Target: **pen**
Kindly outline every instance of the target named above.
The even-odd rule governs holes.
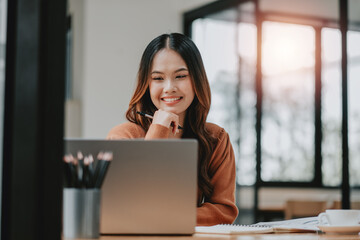
[[[89,165],[90,161],[88,156],[85,156],[83,162],[83,187],[89,188],[90,187],[89,182],[90,182],[89,169]]]
[[[73,164],[72,160],[72,156],[70,155],[66,155],[64,156],[65,168],[65,178],[67,185],[67,187],[74,187],[76,184],[76,170]]]
[[[98,162],[97,165],[97,176],[95,180],[95,188],[101,188],[103,182],[107,171],[111,162],[113,158],[113,153],[111,152],[104,152],[103,154],[99,154],[101,157]]]
[[[150,115],[143,112],[137,111],[136,113],[141,115],[142,116],[152,119],[153,119],[153,116]],[[178,129],[182,129],[184,128],[179,125],[178,126]]]
[[[78,151],[77,156],[78,163],[77,167],[78,173],[78,179],[80,186],[80,187],[84,186],[84,157],[82,153],[83,152]]]
[[[94,170],[93,163],[94,165],[94,160],[92,155],[89,155],[89,163],[88,168],[89,180],[89,184],[88,182],[90,188],[94,187]]]
[[[96,166],[94,170],[94,176],[93,174],[94,178],[93,178],[94,180],[94,185],[95,187],[98,177],[99,179],[100,170],[102,167],[103,163],[102,159],[103,159],[104,152],[100,151],[97,156],[98,162],[97,160]]]
[[[66,165],[69,169],[71,177],[70,178],[68,182],[70,183],[69,187],[79,187],[78,171],[77,166],[78,168],[78,162],[76,158],[74,158],[72,154],[67,154],[66,156],[65,154],[64,160],[66,164]]]
[[[64,155],[63,159],[65,166],[65,186],[72,188],[101,188],[103,182],[110,164],[113,159],[113,153],[108,151],[100,151],[97,157],[98,161],[97,162],[96,167],[94,167],[94,159],[91,154],[84,156],[79,150],[76,158],[71,154]]]

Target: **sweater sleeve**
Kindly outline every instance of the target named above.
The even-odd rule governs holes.
[[[235,202],[235,183],[236,179],[235,158],[228,134],[222,129],[219,137],[217,146],[216,146],[210,162],[209,171],[212,177],[211,182],[214,188],[211,198],[205,202],[199,207],[197,209],[197,225],[207,226],[225,223],[231,224],[237,216],[238,212]]]
[[[145,139],[145,140],[158,139],[164,139],[168,138],[170,131],[170,129],[164,126],[157,124],[151,124],[146,134]]]
[[[170,129],[164,126],[156,124],[151,124],[147,132],[139,125],[138,125],[134,123],[128,122],[116,126],[110,130],[107,136],[107,139],[112,140],[121,139],[125,139],[144,138],[147,140],[155,139],[168,138],[169,132],[170,134]]]
[[[110,130],[107,136],[107,139],[111,140],[122,139],[129,139],[140,138],[144,138],[145,134],[145,131],[138,125],[134,123],[128,122],[121,124],[114,127]]]

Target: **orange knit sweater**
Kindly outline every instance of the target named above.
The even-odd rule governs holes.
[[[214,187],[213,193],[210,199],[197,208],[197,225],[204,226],[214,225],[224,223],[233,223],[238,213],[238,210],[235,204],[235,163],[233,149],[228,135],[223,128],[211,123],[206,123],[207,130],[218,140],[209,164],[209,172],[211,177],[212,175],[211,182]],[[139,138],[152,139],[168,138],[170,131],[170,129],[158,124],[152,124],[146,133],[139,125],[129,122],[127,123],[121,124],[111,129],[107,137],[109,139]],[[202,195],[198,192],[198,198]]]

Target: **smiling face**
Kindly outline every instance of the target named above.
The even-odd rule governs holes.
[[[166,48],[159,51],[154,57],[149,76],[149,84],[150,96],[153,103],[157,108],[179,115],[181,123],[183,121],[187,109],[191,104],[195,96],[194,90],[187,66],[185,62],[179,54],[173,50]]]

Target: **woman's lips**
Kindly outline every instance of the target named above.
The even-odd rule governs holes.
[[[165,97],[161,98],[161,99],[164,103],[168,105],[172,105],[177,103],[184,97]]]

